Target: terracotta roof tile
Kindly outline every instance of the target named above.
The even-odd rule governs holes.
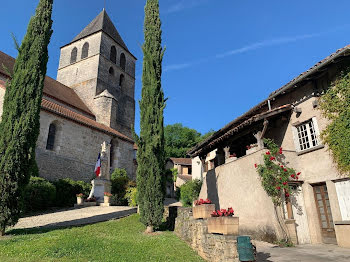
[[[130,138],[124,135],[118,131],[103,124],[99,123],[92,119],[82,114],[73,111],[59,104],[48,100],[43,97],[41,105],[42,109],[43,110],[59,116],[70,120],[82,125],[99,131],[111,135],[116,136],[123,140],[134,144],[134,141]],[[49,84],[53,81],[56,86],[64,86],[60,91],[64,91],[66,87],[75,94],[74,91],[54,80],[50,78],[46,78],[45,84]],[[6,83],[0,79],[0,88],[5,89]],[[61,97],[65,98],[65,96],[72,93],[63,93]],[[1,58],[4,53],[0,52],[0,64],[1,62]],[[53,91],[53,89],[45,89],[49,92]],[[0,68],[0,72],[8,76],[8,73],[3,73]],[[47,95],[55,99],[57,98],[44,93]],[[57,100],[60,102],[62,101],[58,98]],[[9,61],[8,59],[4,61]],[[7,63],[10,64],[12,63]]]
[[[62,106],[51,101],[44,99],[42,101],[42,109],[44,110],[60,116],[66,118],[75,122],[108,134],[114,135],[128,142],[133,143],[134,143],[134,141],[128,137],[116,130],[107,126],[97,122],[85,116],[70,110],[69,109]]]
[[[51,78],[47,76],[45,79],[43,93],[49,97],[56,99],[58,101],[68,105],[84,113],[94,117],[93,113],[92,113],[79,97],[74,91],[74,90]],[[14,58],[0,51],[0,72],[8,77],[10,77],[9,73],[12,74],[13,68],[15,62]]]
[[[174,164],[185,165],[192,165],[192,161],[191,158],[170,158],[170,159]]]
[[[185,181],[191,181],[192,180],[192,176],[190,175],[178,175],[178,179],[179,178]]]

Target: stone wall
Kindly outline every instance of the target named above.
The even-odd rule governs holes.
[[[204,178],[199,198],[205,199],[208,198],[216,205],[216,209],[226,209],[231,206],[234,210],[236,215],[240,217],[240,233],[246,235],[250,235],[255,239],[270,242],[284,238],[284,235],[275,213],[275,209],[272,200],[263,189],[259,176],[254,167],[255,163],[259,164],[263,161],[261,156],[265,151],[261,150],[208,171]]]
[[[40,175],[45,178],[51,180],[55,180],[63,178],[71,178],[75,180],[79,180],[90,181],[94,175],[94,169],[98,154],[101,149],[101,145],[104,141],[109,142],[114,141],[114,148],[112,168],[125,168],[130,178],[135,179],[133,163],[133,144],[110,136],[102,132],[80,125],[68,120],[46,112],[41,110],[40,119],[40,134],[38,139],[36,152]],[[54,150],[47,150],[46,147],[49,125],[53,122],[57,128]]]
[[[192,208],[187,208],[179,207],[177,212],[177,216],[175,224],[175,233],[181,238],[185,241],[189,243],[192,248],[197,251],[200,256],[209,261],[214,262],[220,262],[224,261],[231,262],[238,262],[237,242],[236,237],[238,236],[227,235],[209,234],[207,228],[207,220],[195,220],[192,215]]]

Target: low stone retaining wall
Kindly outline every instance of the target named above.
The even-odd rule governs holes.
[[[175,233],[181,238],[190,244],[193,249],[197,251],[200,256],[209,261],[216,262],[220,262],[224,261],[231,262],[239,262],[237,248],[237,236],[228,235],[208,234],[207,221],[206,219],[201,219],[197,220],[193,218],[192,213],[192,208],[179,207],[177,211],[177,217],[175,223]]]

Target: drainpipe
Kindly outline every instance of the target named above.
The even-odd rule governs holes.
[[[269,98],[268,100],[268,106],[270,112],[271,110],[271,102]]]

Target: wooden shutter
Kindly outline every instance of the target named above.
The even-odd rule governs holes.
[[[341,212],[342,220],[350,220],[350,180],[346,180],[344,181],[340,181],[335,183],[336,190],[338,198],[340,210]]]
[[[294,143],[296,151],[296,152],[300,152],[300,146],[299,142],[298,133],[297,127],[293,126],[292,125],[292,130]]]

